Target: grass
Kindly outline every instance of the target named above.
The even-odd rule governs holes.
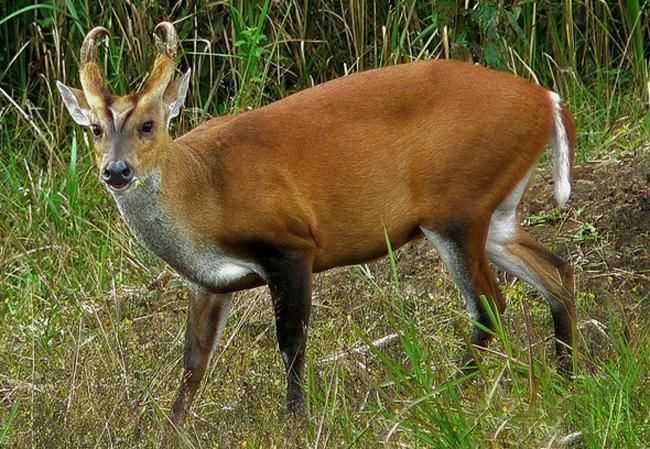
[[[145,15],[141,2],[108,2],[101,11],[95,3],[58,1],[31,3],[11,0],[0,5],[0,37],[7,45],[0,55],[0,365],[0,447],[159,447],[171,442],[180,447],[271,447],[560,448],[565,438],[580,431],[576,448],[647,448],[650,437],[650,335],[648,325],[647,241],[650,231],[612,220],[643,211],[643,174],[650,132],[647,90],[647,2],[518,2],[513,6],[448,1],[424,2],[244,1],[149,6]],[[194,69],[190,100],[175,131],[177,135],[208,116],[255,107],[343,73],[450,53],[531,77],[563,93],[579,125],[579,162],[620,161],[627,176],[600,171],[586,180],[596,183],[593,202],[577,188],[572,210],[560,211],[533,202],[529,226],[577,264],[581,349],[576,380],[569,382],[556,375],[551,353],[549,312],[544,305],[526,300],[534,294],[519,282],[504,283],[509,305],[491,352],[484,354],[478,376],[459,378],[456,368],[470,323],[433,250],[421,242],[370,265],[333,271],[316,277],[314,325],[310,333],[308,375],[309,422],[287,422],[280,412],[284,388],[267,293],[262,288],[238,296],[223,339],[185,431],[177,436],[169,431],[167,416],[180,374],[186,291],[177,277],[166,288],[146,288],[165,267],[129,236],[112,203],[99,184],[85,133],[72,125],[52,87],[57,78],[75,86],[77,50],[86,29],[104,23],[114,32],[103,53],[109,84],[119,92],[138,87],[150,69],[152,25],[162,16],[174,19],[183,40],[182,67]],[[329,355],[397,333],[391,345],[327,362]],[[596,194],[611,185],[617,200]]]

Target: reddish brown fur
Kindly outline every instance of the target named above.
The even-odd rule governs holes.
[[[357,263],[386,254],[384,227],[396,248],[418,234],[420,225],[433,229],[446,226],[449,222],[488,221],[493,210],[536,162],[552,133],[552,113],[547,91],[515,76],[459,62],[435,61],[399,66],[351,75],[299,93],[260,109],[207,123],[176,140],[164,157],[163,175],[168,181],[168,207],[197,237],[236,249],[238,241],[253,239],[267,241],[283,247],[307,249],[315,253],[314,272],[335,266]]]

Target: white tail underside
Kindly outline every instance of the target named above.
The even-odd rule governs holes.
[[[565,127],[562,118],[562,108],[560,96],[554,92],[549,92],[553,105],[554,130],[553,145],[553,156],[552,154],[553,163],[554,195],[559,206],[564,207],[569,199],[571,192],[571,184],[570,175],[571,167],[569,143]]]

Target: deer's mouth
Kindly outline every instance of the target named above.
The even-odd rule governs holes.
[[[120,183],[116,183],[112,184],[106,183],[107,187],[113,192],[124,192],[127,190],[134,184],[135,178],[132,179],[126,182]]]

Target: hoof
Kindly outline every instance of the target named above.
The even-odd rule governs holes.
[[[458,367],[462,376],[470,376],[475,374],[480,371],[477,363],[471,352],[467,351],[464,355],[462,359],[458,364]]]
[[[186,413],[185,409],[186,407],[185,403],[184,398],[178,398],[174,403],[170,415],[170,420],[174,428],[180,430],[183,426],[185,419]]]
[[[301,418],[307,416],[307,410],[304,401],[292,401],[287,403],[285,411],[288,416],[291,417]]]
[[[568,379],[572,379],[574,374],[573,361],[571,355],[564,353],[559,355],[557,360],[558,368],[558,373],[564,377]]]

